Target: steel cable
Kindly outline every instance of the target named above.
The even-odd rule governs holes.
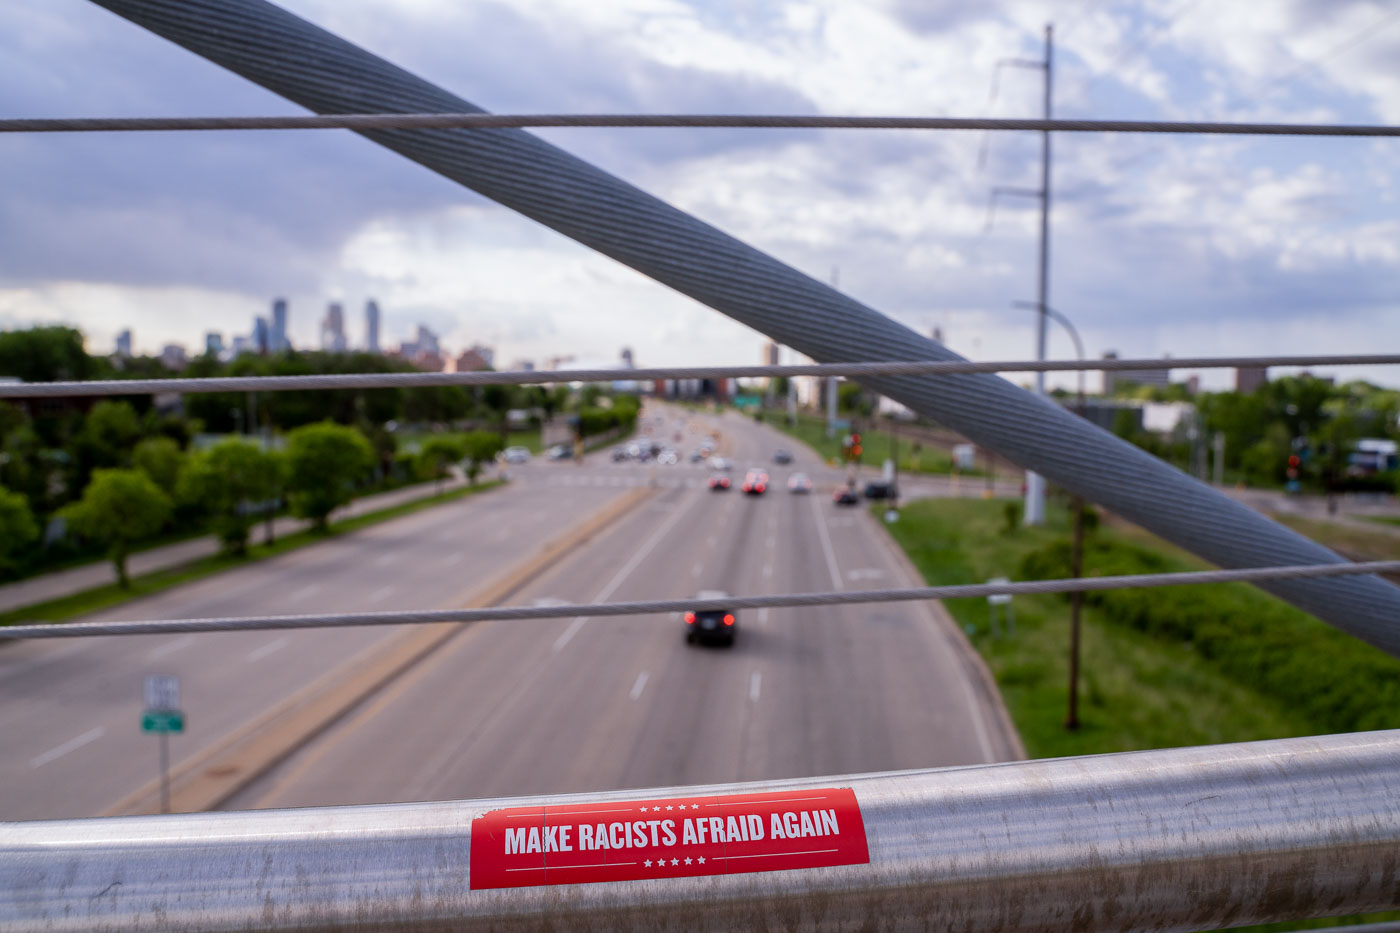
[[[1400,561],[1371,562],[1109,576],[892,589],[620,602],[616,603],[292,615],[171,620],[36,624],[0,627],[0,640],[231,631],[493,621],[514,621],[771,608],[810,607],[870,603],[1045,594],[1289,579],[1336,577],[1400,572]]]
[[[1038,361],[898,361],[866,363],[668,367],[542,371],[373,373],[143,379],[28,383],[0,383],[0,398],[36,398],[73,396],[250,391],[292,391],[373,388],[497,385],[790,376],[958,375],[1031,371],[1122,371],[1248,367],[1362,365],[1400,365],[1400,354],[1351,355],[1074,360]]]

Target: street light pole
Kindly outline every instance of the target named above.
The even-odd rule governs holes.
[[[1065,728],[1072,730],[1079,728],[1078,707],[1078,692],[1080,657],[1082,592],[1072,590],[1070,597],[1069,686]],[[1071,578],[1081,577],[1084,528],[1084,503],[1082,497],[1075,495],[1072,502],[1073,516],[1073,538],[1071,558]],[[1040,310],[1042,324],[1047,317],[1053,317],[1064,326],[1075,344],[1077,356],[1082,363],[1086,360],[1083,344],[1076,329],[1066,316],[1045,305],[1019,301],[1012,304],[1016,307]],[[1086,406],[1084,382],[1084,369],[1078,371],[1077,413],[1084,418]]]

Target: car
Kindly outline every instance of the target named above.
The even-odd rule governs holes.
[[[742,487],[743,492],[750,495],[760,495],[765,492],[769,483],[769,477],[766,472],[756,469],[750,469],[746,474]]]
[[[698,448],[691,451],[688,456],[688,461],[691,463],[697,463],[702,462],[706,457],[708,455]]]
[[[709,464],[712,469],[718,471],[728,471],[732,469],[732,462],[726,458],[721,456],[714,456],[709,459]]]
[[[560,443],[550,447],[547,452],[547,458],[552,461],[556,461],[569,459],[573,459],[573,451],[571,445]]]
[[[675,465],[680,461],[677,452],[671,448],[663,448],[656,457],[656,463],[663,465]]]
[[[717,642],[729,645],[733,645],[737,629],[737,614],[731,609],[712,609],[711,610],[687,611],[684,615],[686,626],[686,639],[688,643],[705,642]],[[722,591],[702,590],[697,595],[697,599],[713,600],[726,598],[728,594]]]
[[[834,503],[839,506],[852,506],[859,504],[859,498],[854,489],[850,486],[842,486],[837,489],[833,496]]]
[[[787,482],[787,487],[790,493],[810,493],[812,489],[812,483],[805,473],[798,472],[791,475]]]
[[[893,481],[881,480],[871,480],[864,486],[864,494],[867,499],[897,499],[897,487]]]
[[[611,453],[611,457],[614,462],[620,462],[629,460],[632,456],[625,447],[614,447]]]
[[[728,475],[722,473],[718,473],[711,476],[708,481],[708,488],[713,491],[727,491],[731,486],[731,481]]]
[[[792,454],[785,449],[779,449],[773,454],[773,459],[776,464],[783,465],[791,464],[793,458]]]
[[[529,449],[522,446],[512,446],[506,448],[503,452],[502,456],[505,462],[512,464],[521,464],[526,463],[530,460],[531,456]]]

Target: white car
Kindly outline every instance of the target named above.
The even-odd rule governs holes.
[[[719,471],[730,471],[733,467],[731,461],[721,456],[712,456],[709,460],[709,465],[712,470]]]
[[[667,465],[675,465],[680,461],[677,452],[671,448],[664,448],[656,458],[658,464]]]
[[[513,464],[521,464],[526,463],[530,460],[531,456],[529,449],[522,446],[514,446],[504,449],[502,456],[506,463]]]

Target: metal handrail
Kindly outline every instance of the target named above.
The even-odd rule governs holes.
[[[873,775],[549,797],[0,824],[0,927],[8,930],[265,929],[703,929],[952,929],[974,931],[1202,929],[1400,907],[1400,730]],[[869,861],[804,868],[577,884],[471,889],[488,864],[472,864],[473,853],[501,843],[497,833],[473,833],[474,822],[501,808],[532,808],[536,820],[565,820],[559,808],[608,803],[607,809],[738,794],[812,792],[819,788],[853,789]]]

